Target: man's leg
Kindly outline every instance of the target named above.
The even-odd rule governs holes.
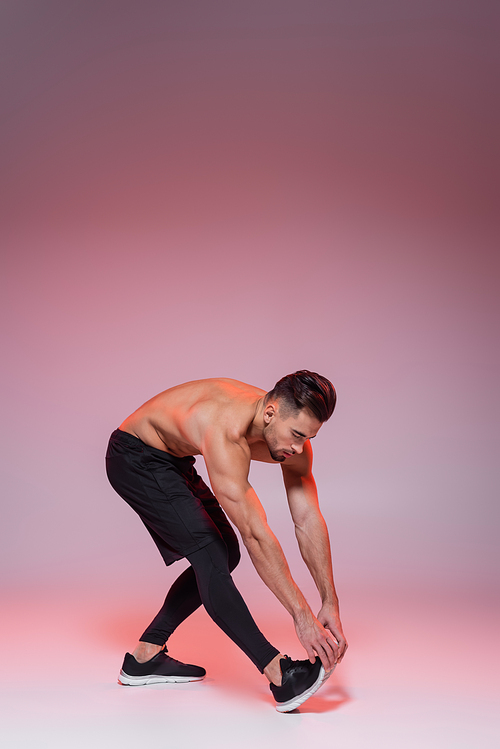
[[[141,643],[154,643],[162,646],[180,624],[203,604],[201,599],[194,569],[191,565],[175,580],[168,592],[162,607],[156,616],[140,638]],[[237,558],[229,553],[228,558],[228,564],[229,572],[232,572],[237,565],[239,558],[239,549]]]
[[[260,631],[231,577],[227,549],[222,539],[218,539],[188,556],[191,565],[175,582],[167,595],[164,605],[151,624],[144,633],[134,655],[139,660],[146,660],[160,650],[171,631],[198,607],[202,603],[213,620],[245,653],[261,672],[279,655],[279,651],[269,643]]]
[[[206,610],[217,625],[239,646],[262,673],[266,667],[280,652],[269,643],[257,626],[231,576],[227,563],[227,553],[222,542],[215,541],[200,550],[190,554],[188,558],[195,572],[201,599]]]
[[[148,661],[162,649],[160,645],[150,644],[151,640],[164,643],[166,621],[177,622],[183,621],[194,609],[186,605],[184,597],[186,588],[191,587],[195,574],[196,592],[191,598],[191,603],[196,604],[200,601],[216,624],[231,638],[266,676],[271,683],[280,688],[282,681],[282,655],[267,641],[258,628],[243,599],[233,582],[227,562],[228,554],[224,544],[221,539],[188,556],[192,566],[180,576],[169,591],[164,606],[142,637],[134,656],[142,661]],[[304,671],[307,681],[305,689],[319,685],[322,681],[319,663],[316,668],[317,673],[310,674],[312,667],[308,661],[288,663],[293,672]],[[297,695],[289,685],[287,694]],[[177,621],[175,617],[176,612],[175,603],[179,604]],[[299,692],[303,689],[299,684]]]
[[[138,646],[134,652],[134,656],[139,660],[145,660],[155,655],[158,649],[145,647],[149,644],[163,645],[179,625],[198,608],[203,604],[194,570],[192,566],[187,569],[175,580],[167,594],[163,606],[142,635]],[[195,477],[190,483],[190,487],[203,504],[204,509],[208,514],[219,532],[226,549],[227,565],[229,573],[235,569],[241,558],[238,540],[234,531],[217,501],[210,490],[198,475],[194,471]],[[161,553],[162,540],[150,527],[149,530]]]
[[[280,654],[273,648],[269,650],[267,640],[263,644],[260,638],[261,634],[229,574],[236,566],[240,558],[236,537],[233,544],[230,540],[230,548],[225,550],[218,544],[211,544],[193,555],[188,555],[191,566],[180,575],[170,588],[162,608],[141,637],[138,645],[133,654],[139,662],[146,662],[158,653],[175,629],[202,604],[199,587],[203,589],[204,606],[211,617],[248,655],[248,647],[252,651],[261,647],[264,655],[258,667],[263,670],[269,680],[278,685],[282,682],[279,664]],[[228,582],[231,588],[229,599],[236,593],[236,606],[232,608],[237,612],[238,621],[243,623],[245,632],[255,633],[256,639],[250,634],[248,646],[244,644],[248,635],[242,641],[236,633],[231,634],[231,626],[218,611],[227,612],[225,587]],[[222,575],[211,575],[209,571],[213,565],[214,557],[223,571]],[[248,630],[245,626],[245,622],[251,626]]]

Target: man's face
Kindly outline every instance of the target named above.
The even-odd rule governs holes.
[[[304,444],[307,439],[314,438],[322,424],[306,409],[284,418],[280,415],[279,404],[275,404],[276,408],[267,408],[264,416],[265,422],[263,433],[264,438],[272,458],[278,462],[283,462],[292,455],[302,453]]]

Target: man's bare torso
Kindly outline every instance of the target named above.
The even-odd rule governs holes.
[[[162,392],[145,403],[120,425],[121,430],[136,436],[149,446],[165,451],[177,457],[203,454],[204,437],[207,429],[215,427],[223,432],[234,441],[245,439],[250,447],[252,459],[274,463],[264,441],[252,439],[251,426],[260,402],[266,393],[261,389],[236,380],[221,378],[194,381],[179,385]]]

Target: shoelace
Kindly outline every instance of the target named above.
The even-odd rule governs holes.
[[[293,660],[286,655],[280,660],[286,660],[286,664],[284,668],[288,673],[292,673],[298,669],[304,669],[306,663],[310,663],[309,661],[301,660]],[[311,666],[314,664],[310,664]],[[283,668],[282,671],[283,674]]]
[[[181,665],[185,665],[181,663],[181,662],[174,658],[168,655],[168,651],[167,650],[165,645],[164,647],[160,652],[159,650],[158,656],[164,657],[172,662]]]

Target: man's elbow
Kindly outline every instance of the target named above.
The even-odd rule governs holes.
[[[304,533],[307,534],[319,527],[327,527],[323,517],[320,512],[306,509],[304,512],[296,513],[293,518],[294,525],[296,534]]]
[[[249,554],[258,553],[269,538],[269,530],[261,523],[257,523],[249,521],[245,521],[238,526],[237,526],[243,543]]]
[[[262,535],[252,522],[243,521],[237,526],[243,543],[248,550],[256,546],[261,542]]]

